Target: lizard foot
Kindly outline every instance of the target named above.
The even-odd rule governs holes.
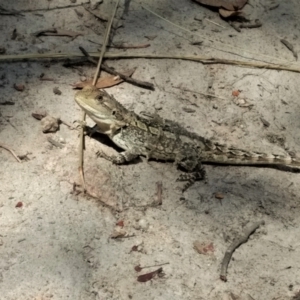
[[[182,192],[186,191],[187,189],[195,183],[195,181],[200,180],[205,180],[205,183],[207,183],[207,178],[205,169],[201,165],[201,167],[198,172],[187,173],[181,174],[176,181],[187,181],[182,190]]]

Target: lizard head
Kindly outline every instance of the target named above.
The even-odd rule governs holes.
[[[88,86],[79,91],[75,95],[75,101],[92,120],[96,122],[97,125],[100,132],[106,134],[111,134],[115,131],[122,127],[126,125],[126,123],[121,117],[121,110],[125,108],[119,104],[116,100],[105,91],[103,90],[99,90],[93,86]]]

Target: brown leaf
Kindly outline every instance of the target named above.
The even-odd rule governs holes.
[[[199,241],[195,241],[193,244],[195,250],[200,254],[206,255],[210,255],[214,253],[214,249],[215,250],[212,242],[208,243],[210,244],[202,243]]]
[[[75,38],[76,37],[83,34],[79,32],[75,32],[70,30],[65,30],[53,28],[48,29],[42,30],[32,33],[33,36],[67,36]]]
[[[138,247],[140,246],[135,245],[133,247],[132,245],[131,252],[137,252],[138,251]]]
[[[97,82],[96,87],[100,89],[111,87],[120,83],[123,82],[123,79],[122,79],[117,76],[113,75],[111,75],[101,78],[99,78]],[[83,88],[83,87],[92,85],[92,80],[87,80],[89,81],[82,82],[78,82],[73,85],[73,88]],[[123,74],[126,76],[127,76],[131,77],[135,70],[136,69],[132,69],[121,73]]]
[[[139,267],[141,266],[139,265],[135,266],[134,268],[136,272],[140,272],[143,268]]]
[[[15,207],[17,208],[21,208],[23,205],[23,203],[22,202],[18,202]]]
[[[18,91],[22,91],[20,92],[24,91],[25,87],[23,84],[14,84],[14,88]]]
[[[215,197],[216,199],[220,199],[220,200],[224,198],[224,195],[221,193],[217,192],[216,194],[215,192]]]
[[[119,238],[126,236],[126,234],[127,234],[125,230],[114,230],[112,234],[109,236],[114,239]]]
[[[61,95],[62,93],[59,89],[58,87],[54,87],[53,89],[53,93],[56,95]]]
[[[239,96],[240,92],[239,90],[233,90],[232,93],[232,95],[236,97]]]
[[[47,114],[46,112],[34,112],[32,113],[32,117],[33,117],[38,120],[40,120],[44,118]]]
[[[194,0],[197,2],[204,5],[222,8],[224,8],[230,11],[234,11],[240,9],[241,9],[244,7],[248,0]]]
[[[248,102],[244,99],[239,99],[238,97],[235,101],[234,99],[234,102],[237,106],[242,107],[252,107],[253,105],[253,104]]]
[[[124,222],[125,221],[121,220],[117,222],[116,225],[122,227],[124,227]]]
[[[154,278],[155,276],[160,274],[161,272],[162,274],[163,269],[162,267],[158,269],[152,272],[151,272],[138,276],[137,281],[142,282],[146,282]]]

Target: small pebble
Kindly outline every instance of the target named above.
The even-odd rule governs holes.
[[[144,219],[140,219],[138,223],[140,228],[140,229],[145,230],[147,230],[149,226],[148,222]]]

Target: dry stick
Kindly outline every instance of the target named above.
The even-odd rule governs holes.
[[[282,44],[283,44],[292,52],[294,57],[295,57],[296,61],[298,59],[298,55],[296,51],[294,49],[293,45],[286,40],[284,39],[282,39],[280,40]]]
[[[80,174],[81,180],[83,187],[83,191],[86,192],[86,187],[84,175],[83,164],[83,158],[84,140],[84,126],[86,114],[83,110],[82,115],[82,122],[81,120],[82,125],[80,131],[80,136],[79,153],[79,165],[78,169]]]
[[[104,63],[101,65],[101,69],[108,73],[118,76],[125,81],[137,86],[152,90],[154,90],[154,85],[151,83],[142,81],[135,79],[132,78],[116,71],[113,69],[109,67]],[[79,48],[84,55],[85,55],[88,60],[89,61],[95,64],[96,63],[97,63],[88,53],[83,47],[79,47]]]
[[[219,64],[236,65],[242,67],[259,68],[275,70],[282,70],[300,73],[300,68],[299,64],[295,64],[294,62],[290,62],[285,64],[278,64],[261,62],[243,61],[226,59],[222,59],[202,56],[189,56],[175,55],[159,54],[161,55],[153,54],[135,54],[127,53],[129,54],[119,53],[105,53],[104,58],[109,59],[130,59],[134,58],[163,59],[176,59],[193,61],[198,62],[205,64]],[[72,59],[78,58],[83,56],[78,53],[54,53],[34,54],[4,55],[0,55],[0,61],[14,61],[28,59],[61,59],[65,58]],[[88,54],[93,57],[99,57],[99,52],[92,52]]]
[[[115,9],[114,10],[110,21],[107,27],[105,38],[105,39],[102,46],[100,55],[97,67],[94,78],[93,83],[94,87],[96,85],[97,81],[100,71],[100,69],[105,52],[109,37],[111,28],[113,21],[114,17],[116,13],[119,2],[119,0],[117,0],[116,3]]]
[[[221,265],[221,268],[220,279],[226,282],[227,280],[227,268],[233,253],[240,245],[246,242],[251,234],[255,232],[255,231],[260,225],[264,225],[265,223],[264,221],[261,221],[254,223],[246,228],[242,236],[238,236],[227,249]]]
[[[97,67],[93,81],[92,85],[95,86],[100,72],[100,68],[102,61],[106,48],[108,41],[113,20],[120,0],[116,0],[116,5],[114,10],[110,21],[106,29],[105,38],[104,42],[103,43],[100,55]],[[86,186],[84,177],[83,162],[83,157],[84,137],[84,132],[83,125],[80,132],[79,159],[79,171],[81,178],[83,186],[84,192],[86,192]],[[82,119],[82,124],[84,124],[85,120],[86,114],[87,113],[83,112]]]
[[[21,161],[18,157],[13,150],[6,146],[2,144],[0,144],[0,148],[2,148],[10,152],[19,163],[21,163]]]

